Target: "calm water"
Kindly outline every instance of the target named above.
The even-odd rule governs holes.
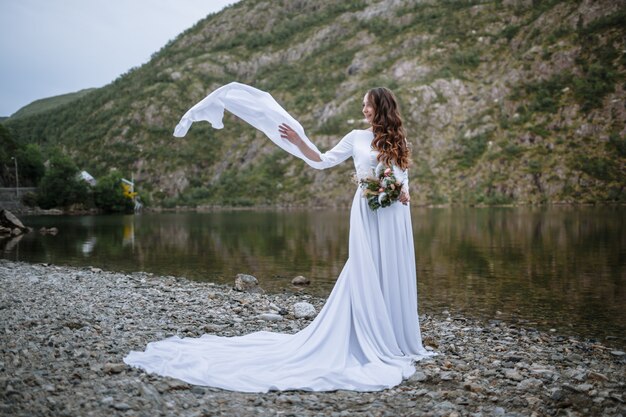
[[[471,316],[523,321],[525,325],[600,340],[611,346],[626,347],[626,208],[447,208],[443,209],[413,209],[413,220],[421,311],[461,311]],[[324,296],[329,293],[347,257],[348,215],[346,211],[234,211],[230,212],[146,214],[132,216],[24,217],[24,223],[35,228],[57,226],[61,232],[56,236],[26,235],[20,241],[0,242],[0,256],[6,259],[82,266],[88,265],[119,271],[147,271],[163,275],[185,276],[195,280],[232,283],[235,274],[241,272],[257,275],[263,288],[270,291],[294,291],[289,282],[295,275],[305,275],[313,279],[313,285],[303,291]]]

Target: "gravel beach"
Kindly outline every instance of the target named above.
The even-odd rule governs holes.
[[[234,291],[229,287],[140,272],[129,274],[103,271],[97,268],[79,268],[0,261],[0,414],[8,416],[232,416],[394,416],[415,415],[438,416],[530,416],[558,415],[577,416],[625,416],[626,354],[605,346],[545,332],[498,320],[481,321],[459,315],[452,310],[437,315],[421,314],[424,343],[440,354],[417,363],[417,373],[397,387],[380,392],[364,393],[343,391],[319,393],[297,391],[262,394],[246,394],[190,385],[173,379],[150,375],[125,365],[121,360],[131,350],[143,350],[148,342],[174,335],[194,337],[207,333],[230,336],[265,330],[293,333],[306,326],[313,318],[296,310],[311,311],[307,303],[319,311],[325,300],[300,293],[265,294]]]

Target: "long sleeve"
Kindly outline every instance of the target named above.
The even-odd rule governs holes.
[[[395,175],[396,179],[402,183],[402,188],[407,191],[409,186],[408,169],[407,170],[403,170],[394,164],[393,167],[394,177]]]
[[[324,153],[320,153],[321,161],[312,161],[305,157],[305,162],[312,167],[318,169],[326,169],[337,165],[344,161],[353,155],[354,131],[352,131],[345,136],[330,150]]]

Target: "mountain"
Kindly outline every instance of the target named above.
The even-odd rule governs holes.
[[[38,113],[46,112],[69,103],[95,90],[95,88],[91,88],[87,89],[84,89],[77,92],[54,96],[37,100],[21,108],[10,117],[14,119],[31,116]]]
[[[322,149],[328,149],[350,130],[362,127],[360,108],[363,95],[372,86],[385,85],[397,92],[413,148],[413,164],[410,172],[413,201],[422,204],[594,203],[626,201],[626,111],[625,107],[626,25],[626,0],[496,0],[488,1],[464,0],[410,1],[406,0],[294,1],[244,0],[199,22],[153,55],[149,63],[128,72],[110,84],[58,108],[4,122],[19,141],[40,143],[44,150],[58,146],[74,157],[82,168],[98,176],[115,167],[136,180],[139,189],[156,205],[294,205],[323,206],[348,205],[354,192],[350,162],[329,171],[316,171],[276,148],[258,132],[227,113],[224,130],[213,130],[208,123],[195,123],[185,139],[174,138],[171,132],[184,112],[214,89],[235,79],[268,91],[305,126],[309,137]]]

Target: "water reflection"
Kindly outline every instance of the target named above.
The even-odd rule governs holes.
[[[590,337],[602,338],[608,335],[623,338],[626,315],[624,307],[626,276],[626,210],[618,208],[540,208],[454,209],[413,209],[413,218],[421,309],[425,311],[449,308],[480,316],[523,319],[537,327],[558,329]],[[286,212],[266,211],[236,211],[211,213],[146,214],[135,216],[30,217],[23,221],[33,228],[57,226],[58,236],[28,234],[21,239],[0,242],[3,258],[35,262],[96,266],[109,269],[128,271],[146,270],[159,274],[187,276],[192,279],[231,283],[235,273],[244,272],[257,276],[268,291],[291,289],[289,282],[296,274],[311,277],[314,285],[305,291],[327,296],[347,257],[348,215],[346,211]],[[608,343],[626,345],[624,338]]]
[[[505,316],[521,317],[542,327],[569,328],[576,333],[590,335],[624,337],[624,309],[626,274],[624,211],[619,209],[564,209],[475,209],[435,210],[422,213],[414,223],[417,249],[419,274],[425,281],[425,295],[420,299],[431,299],[437,305],[447,301],[454,308],[496,316],[499,311]]]

